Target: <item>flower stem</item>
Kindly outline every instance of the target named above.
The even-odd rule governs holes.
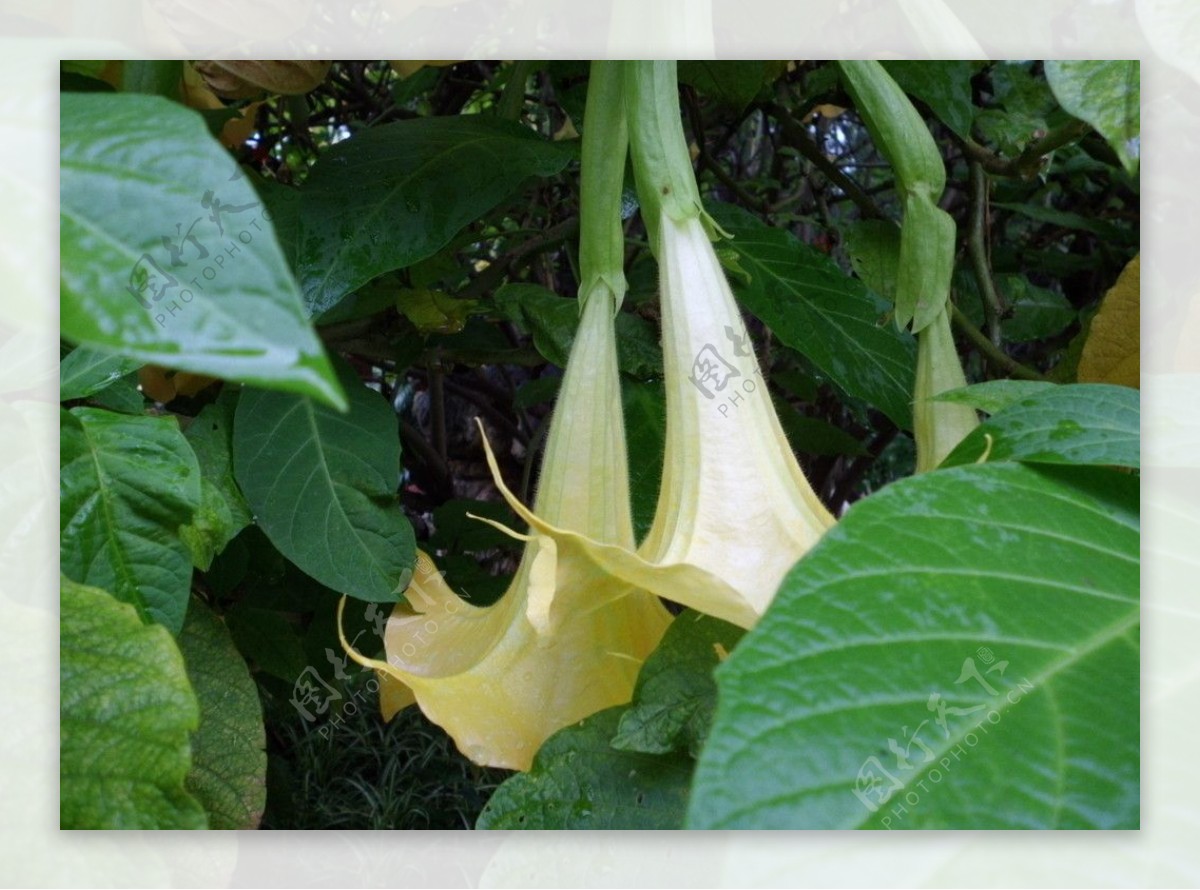
[[[608,290],[613,301],[613,311],[619,308],[627,289],[624,273],[624,234],[621,222],[621,206],[628,138],[624,99],[624,73],[622,63],[613,61],[592,61],[591,67],[582,141],[580,225],[580,290],[581,312],[588,299],[602,286]]]
[[[680,117],[676,65],[674,61],[634,61],[625,63],[626,92],[629,115],[629,133],[637,188],[652,245],[658,245],[657,221],[662,213],[678,222],[703,216],[701,200]]]

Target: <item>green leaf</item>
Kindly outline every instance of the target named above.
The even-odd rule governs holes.
[[[905,92],[925,103],[954,133],[963,138],[969,138],[975,110],[973,103],[971,82],[972,64],[965,60],[928,61],[892,61],[880,62],[885,69]]]
[[[1078,312],[1063,295],[1049,289],[1032,285],[1023,275],[1006,275],[998,277],[997,284],[1007,296],[1012,306],[1013,314],[1003,322],[1004,339],[1015,342],[1027,342],[1053,336],[1060,333],[1077,318]]]
[[[868,287],[887,299],[894,301],[899,264],[900,248],[900,229],[895,223],[884,220],[863,219],[848,224],[842,234],[851,265],[854,271]]]
[[[232,639],[243,657],[251,661],[256,668],[291,685],[295,683],[307,667],[307,659],[296,628],[279,612],[239,603],[224,616]]]
[[[60,400],[64,401],[85,398],[103,390],[141,366],[140,361],[123,356],[101,352],[83,347],[78,347],[69,353],[60,363]]]
[[[185,782],[186,789],[200,801],[209,817],[210,829],[247,829],[257,827],[265,807],[266,741],[262,710],[256,685],[222,621],[206,605],[193,601],[178,641],[200,709],[199,727],[192,737],[192,765]]]
[[[128,416],[90,407],[61,412],[60,447],[60,568],[72,580],[111,591],[120,600],[133,606],[143,621],[157,621],[176,634],[182,626],[191,582],[192,567],[188,551],[178,535],[179,528],[190,521],[200,502],[200,473],[196,458],[173,417]]]
[[[772,80],[782,72],[780,63],[765,61],[725,61],[706,60],[702,61],[679,61],[677,71],[678,81],[693,87],[702,94],[711,98],[731,111],[739,113],[754,99],[765,82]]]
[[[122,66],[122,91],[129,93],[143,93],[151,95],[160,95],[170,99],[178,99],[183,73],[182,61],[176,60],[125,60]]]
[[[519,410],[527,410],[531,407],[547,403],[552,403],[556,398],[561,387],[562,377],[548,375],[532,379],[520,385],[516,390],[513,397],[513,408]]]
[[[207,572],[212,560],[239,532],[254,520],[234,477],[232,453],[232,431],[238,393],[232,389],[224,389],[215,403],[205,406],[190,424],[185,434],[197,458],[202,478],[201,505],[192,531],[184,530],[196,566]]]
[[[1048,130],[1047,116],[1055,111],[1055,99],[1045,80],[1032,74],[1030,62],[997,62],[989,71],[994,101],[1005,109],[989,108],[977,113],[975,125],[985,137],[995,143],[1003,155],[1018,155],[1038,132]]]
[[[946,391],[932,397],[937,401],[945,401],[966,404],[990,414],[994,414],[1014,403],[1041,393],[1056,386],[1054,383],[1031,380],[991,380],[958,389]]]
[[[305,319],[300,297],[260,201],[228,153],[211,138],[200,115],[162,97],[130,94],[64,94],[61,98],[61,331],[67,340],[149,363],[304,393],[337,405],[343,401],[320,343]]]
[[[706,615],[687,610],[675,618],[658,647],[647,660],[639,673],[632,704],[621,717],[611,746],[619,750],[658,754],[685,751],[692,757],[696,757],[708,733],[716,701],[717,687],[711,674],[744,635],[742,629]]]
[[[856,456],[868,454],[863,444],[839,428],[823,420],[804,416],[790,405],[776,398],[774,404],[782,427],[794,451],[804,454],[822,456],[852,455]]]
[[[786,231],[767,226],[745,211],[731,205],[713,204],[707,207],[720,226],[734,237],[723,247],[738,251],[742,266],[751,274],[751,282],[730,282],[742,305],[769,326],[780,341],[806,356],[842,390],[879,408],[901,428],[911,428],[911,398],[916,360],[915,338],[880,319],[888,307],[859,281],[844,274],[830,258],[807,246]]]
[[[277,549],[307,574],[338,593],[373,602],[396,602],[410,580],[415,558],[414,533],[397,500],[400,450],[397,417],[388,402],[360,382],[351,367],[338,361],[339,380],[349,399],[349,412],[343,415],[307,397],[246,388],[238,400],[233,437],[233,454],[236,479],[258,522]]]
[[[718,710],[696,773],[688,819],[690,828],[1137,828],[1139,816],[1139,572],[1138,481],[1133,476],[1089,467],[1036,467],[1007,463],[934,472],[898,481],[856,505],[787,576],[769,610],[718,672]]]
[[[956,236],[956,224],[950,215],[937,206],[929,194],[915,190],[904,197],[904,217],[901,232],[895,299],[895,321],[901,327],[909,327],[915,333],[927,328],[945,311],[953,277]]]
[[[495,296],[496,306],[512,320],[527,328],[539,353],[554,364],[564,368],[579,324],[579,303],[577,299],[560,297],[537,285],[509,284],[499,289]],[[653,326],[643,318],[626,312],[619,312],[615,320],[618,362],[621,371],[639,377],[662,375],[662,356],[658,335]]]
[[[990,462],[1009,460],[1042,463],[1089,464],[1134,467],[1140,466],[1140,400],[1138,391],[1126,387],[1108,384],[1071,384],[1045,388],[1003,408],[968,435],[943,462],[944,467],[973,463],[985,457]]]
[[[1046,61],[1045,68],[1047,81],[1060,105],[1069,113],[1093,126],[1109,143],[1130,175],[1137,173],[1140,156],[1140,62],[1135,60],[1069,61]]]
[[[60,829],[199,829],[207,826],[203,808],[183,787],[190,765],[189,733],[199,725],[199,711],[176,643],[162,626],[144,626],[131,606],[119,602],[103,590],[79,585],[63,578],[60,605]]]
[[[382,273],[406,267],[434,254],[466,226],[513,194],[527,177],[556,175],[576,156],[576,149],[569,144],[546,141],[517,123],[475,115],[412,119],[361,131],[325,151],[293,199],[271,205],[280,212],[281,240],[292,259],[310,314],[317,317],[338,303],[344,296]]]
[[[94,405],[121,413],[139,415],[144,413],[146,408],[146,399],[140,388],[138,372],[134,372],[125,376],[91,396],[88,401]]]
[[[477,829],[672,829],[681,827],[693,761],[684,755],[654,755],[616,750],[609,746],[625,706],[618,706],[598,713],[549,737],[536,756],[530,772],[514,775],[500,786],[485,806],[476,825]]]
[[[642,541],[652,526],[657,509],[660,490],[666,438],[666,398],[663,380],[635,381],[624,379],[622,383],[622,398],[628,454],[632,456],[628,469],[630,487],[631,515],[636,540]]]
[[[1003,209],[1019,214],[1033,220],[1055,226],[1090,232],[1107,241],[1129,244],[1136,243],[1136,230],[1125,228],[1103,220],[1034,203],[994,202],[991,207]]]

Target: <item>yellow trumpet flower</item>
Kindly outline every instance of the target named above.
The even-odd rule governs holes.
[[[533,511],[526,510],[504,486],[485,436],[488,460],[500,488],[531,526],[529,535],[498,528],[526,543],[522,559],[506,593],[496,604],[481,608],[462,601],[446,584],[428,557],[421,553],[413,579],[384,629],[386,662],[363,658],[342,641],[355,660],[381,674],[381,704],[386,716],[414,701],[454,738],[461,751],[478,764],[528,770],[535,752],[553,732],[603,709],[629,702],[640,665],[660,640],[672,617],[656,597],[609,573],[587,550],[591,542],[602,542],[623,553],[635,547],[630,511],[627,457],[613,319],[625,291],[619,207],[627,143],[619,64],[594,62],[584,137],[581,213],[581,317],[550,426]],[[540,530],[569,525],[580,535],[550,535]]]
[[[387,661],[367,659],[342,642],[354,660],[383,674],[382,705],[386,717],[414,699],[427,716],[450,734],[464,754],[478,764],[524,770],[548,735],[599,710],[629,701],[641,663],[658,643],[671,618],[657,598],[612,575],[590,557],[580,542],[593,539],[631,550],[634,542],[629,510],[627,465],[612,317],[612,302],[598,294],[585,305],[548,439],[534,512],[521,511],[536,519],[535,532],[524,536],[496,526],[526,543],[522,560],[504,597],[489,607],[477,607],[456,596],[427,555],[421,553],[412,582],[387,622],[384,638]],[[569,523],[587,536],[582,538],[541,534],[536,526]]]

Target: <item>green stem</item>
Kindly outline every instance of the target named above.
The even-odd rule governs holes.
[[[951,302],[952,320],[954,324],[973,344],[990,363],[1006,371],[1013,377],[1019,379],[1043,381],[1047,379],[1044,375],[1014,360],[1000,349],[955,306]]]
[[[624,271],[625,244],[621,218],[621,206],[628,142],[624,95],[624,71],[622,62],[592,61],[584,120],[581,156],[580,236],[579,247],[580,283],[579,298],[582,306],[593,293],[602,287],[607,289],[613,301],[613,311],[620,306],[627,289]]]
[[[995,287],[987,254],[985,224],[987,209],[987,178],[981,164],[973,161],[969,163],[970,193],[969,225],[967,239],[967,246],[973,269],[981,295],[988,334],[993,344],[999,346],[1001,339],[999,319],[1004,313],[1003,302]]]
[[[675,61],[625,62],[626,90],[630,145],[639,197],[652,246],[657,242],[657,221],[662,212],[677,222],[704,216],[690,153],[684,135],[679,106],[676,66]]]
[[[509,79],[504,88],[496,107],[497,115],[503,119],[515,121],[520,119],[524,104],[526,82],[537,64],[533,61],[524,60],[514,62],[511,70]]]
[[[1055,150],[1079,139],[1088,133],[1090,126],[1085,122],[1073,119],[1029,144],[1016,158],[1004,158],[969,138],[962,140],[964,153],[971,159],[980,163],[987,172],[996,175],[1028,178],[1036,174],[1040,168],[1043,157]]]

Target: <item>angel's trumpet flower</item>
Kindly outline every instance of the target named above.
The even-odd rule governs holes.
[[[553,527],[525,509],[505,490],[511,505],[538,530],[561,541],[579,542],[614,575],[648,591],[747,628],[754,624],[767,607],[785,573],[835,521],[809,486],[782,430],[752,348],[752,343],[710,240],[681,126],[673,63],[626,63],[631,142],[642,208],[660,260],[667,417],[663,479],[654,524],[638,552],[583,539],[566,527]]]
[[[635,547],[630,512],[627,460],[613,317],[625,287],[620,265],[604,268],[613,239],[620,246],[620,172],[624,164],[626,142],[618,66],[610,64],[593,75],[584,146],[584,217],[581,225],[582,315],[551,422],[533,512],[519,507],[533,528],[529,535],[510,534],[526,542],[523,557],[504,597],[484,609],[464,602],[450,589],[427,556],[421,554],[413,581],[387,623],[385,638],[386,662],[367,659],[347,648],[358,662],[381,672],[384,714],[415,699],[427,716],[448,731],[465,755],[482,765],[527,769],[542,742],[555,731],[600,710],[629,701],[640,664],[659,642],[671,617],[656,597],[609,573],[590,555],[583,542],[601,542],[623,552]],[[543,534],[542,528],[568,525],[581,533],[574,537]],[[593,109],[608,111],[612,121],[593,120]],[[594,213],[596,202],[603,201],[610,213]],[[608,221],[600,232],[592,224],[601,218]],[[498,469],[489,448],[488,457],[494,472]]]
[[[537,750],[550,734],[595,712],[629,701],[640,664],[658,643],[671,617],[655,597],[610,574],[572,539],[555,539],[536,530],[536,524],[571,525],[588,538],[632,550],[634,543],[629,507],[624,434],[610,301],[597,296],[586,304],[550,430],[534,511],[535,531],[527,536],[508,532],[525,541],[524,555],[505,595],[491,607],[476,607],[456,596],[428,557],[421,553],[413,580],[385,629],[386,663],[351,653],[356,660],[385,674],[384,713],[408,702],[407,688],[430,720],[443,727],[471,760],[484,765],[527,770]]]

